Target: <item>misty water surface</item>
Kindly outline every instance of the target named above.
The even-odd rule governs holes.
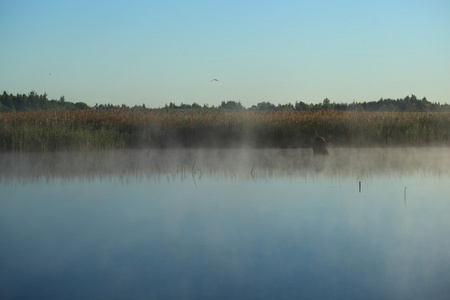
[[[330,149],[329,157],[314,157],[310,150],[237,149],[217,150],[143,150],[84,152],[0,154],[0,299],[11,299],[301,299],[331,298],[336,299],[447,299],[450,294],[450,201],[450,151],[446,148],[407,148],[403,149]]]

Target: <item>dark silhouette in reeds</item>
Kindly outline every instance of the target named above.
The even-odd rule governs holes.
[[[327,155],[329,154],[327,148],[325,139],[322,137],[316,137],[314,141],[312,146],[314,155]]]

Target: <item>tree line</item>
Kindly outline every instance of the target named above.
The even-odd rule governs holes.
[[[100,110],[123,109],[138,111],[159,110],[187,110],[216,109],[230,111],[264,111],[268,112],[285,111],[313,111],[326,110],[349,111],[382,112],[450,112],[450,105],[431,102],[424,98],[420,99],[413,95],[400,99],[381,99],[377,101],[366,102],[340,103],[331,102],[328,98],[324,99],[321,103],[313,104],[308,104],[302,101],[293,103],[275,105],[269,102],[261,102],[246,109],[240,102],[234,101],[222,101],[219,106],[210,106],[206,104],[202,106],[197,103],[176,105],[175,103],[166,104],[163,108],[147,108],[145,105],[129,107],[127,105],[97,104],[93,107],[89,107],[86,103],[66,101],[64,96],[61,96],[59,100],[49,100],[46,93],[39,95],[33,90],[28,94],[8,94],[5,90],[0,97],[0,112],[30,111],[35,110],[84,110],[89,109]]]
[[[86,103],[80,102],[75,103],[67,101],[65,101],[65,97],[61,96],[59,100],[48,100],[46,92],[42,95],[38,95],[35,91],[31,91],[28,95],[26,94],[8,94],[5,90],[1,96],[0,94],[0,112],[30,111],[35,110],[57,110],[61,109],[65,110],[69,110],[88,109],[89,107]]]

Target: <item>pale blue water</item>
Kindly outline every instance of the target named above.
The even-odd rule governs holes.
[[[450,292],[450,197],[449,150],[444,148],[433,149],[335,150],[326,159],[314,157],[306,150],[286,150],[280,154],[273,150],[197,150],[35,154],[0,154],[0,299],[348,299],[448,299]]]

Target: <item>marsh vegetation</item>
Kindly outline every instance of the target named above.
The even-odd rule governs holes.
[[[450,141],[450,113],[359,112],[327,111],[307,111],[299,112],[291,111],[265,112],[210,110],[172,111],[151,110],[144,112],[122,109],[100,111],[96,110],[78,110],[38,111],[7,113],[0,113],[0,151],[39,151],[141,148],[182,147],[199,147],[214,148],[247,147],[300,148],[311,147],[314,137],[323,136],[331,147],[408,146],[448,145]]]

